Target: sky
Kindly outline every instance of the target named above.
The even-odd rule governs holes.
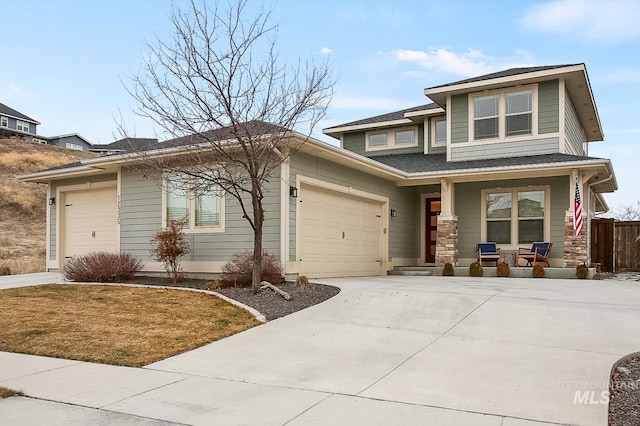
[[[322,128],[431,102],[422,92],[426,88],[513,67],[543,65],[585,63],[606,140],[589,144],[589,156],[611,158],[620,190],[604,197],[613,210],[640,200],[640,43],[640,0],[473,1],[405,0],[250,0],[248,11],[271,10],[273,22],[278,25],[279,56],[291,64],[301,59],[328,62],[336,81],[334,97],[325,119],[319,123],[313,137],[337,146],[340,142],[322,134]],[[95,144],[106,144],[118,139],[117,123],[122,122],[138,137],[155,137],[152,124],[133,114],[134,103],[126,88],[148,54],[147,44],[171,36],[171,0],[0,0],[3,18],[0,33],[3,48],[0,58],[0,101],[41,123],[37,132],[45,137],[76,132]],[[184,7],[185,1],[175,0],[173,6]]]

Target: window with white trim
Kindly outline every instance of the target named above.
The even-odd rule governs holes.
[[[82,151],[84,150],[83,146],[76,144],[68,142],[64,144],[67,149]]]
[[[505,245],[513,246],[548,240],[549,231],[549,213],[548,202],[549,190],[547,186],[537,188],[529,188],[483,191],[483,213],[484,225],[483,240]]]
[[[447,142],[447,123],[446,118],[436,118],[432,119],[432,146],[445,146]]]
[[[192,191],[186,191],[182,185],[172,183],[172,179],[165,179],[165,208],[163,214],[163,224],[168,225],[173,221],[185,221],[184,232],[220,232],[224,231],[224,198],[222,191],[217,187],[213,187],[205,194],[196,194]]]
[[[18,131],[29,132],[29,123],[19,120],[17,120],[16,123],[16,128]]]
[[[8,127],[8,117],[2,116],[0,116],[0,127]]]
[[[527,86],[526,91],[521,88],[501,91],[497,93],[484,93],[470,96],[469,106],[472,122],[470,130],[470,139],[477,141],[487,139],[501,139],[520,136],[533,135],[537,133],[537,127],[535,123],[536,99],[536,86]]]
[[[397,129],[371,131],[366,133],[366,151],[370,151],[386,149],[409,147],[418,146],[418,133],[417,126],[412,127]]]

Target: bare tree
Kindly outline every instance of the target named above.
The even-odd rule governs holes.
[[[198,194],[205,194],[220,190],[237,200],[254,234],[252,288],[257,291],[260,284],[263,226],[265,215],[263,206],[264,188],[282,162],[287,161],[297,144],[292,143],[292,130],[307,137],[325,113],[333,92],[333,82],[327,63],[321,65],[299,61],[292,67],[279,60],[277,49],[277,26],[271,24],[270,12],[262,10],[254,16],[248,16],[247,0],[231,1],[225,7],[192,1],[186,10],[172,8],[173,37],[168,41],[157,39],[154,45],[149,44],[150,53],[128,89],[137,104],[137,113],[152,120],[174,140],[159,144],[156,148],[175,146],[180,148],[168,155],[157,155],[152,151],[140,151],[132,154],[146,170],[147,176],[154,176],[159,182],[168,175],[172,177],[172,187]]]
[[[621,221],[636,221],[640,220],[640,200],[635,204],[631,203],[617,207],[612,213],[614,218]]]

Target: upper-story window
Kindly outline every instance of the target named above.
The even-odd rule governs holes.
[[[0,118],[0,127],[8,127],[8,117],[2,116]]]
[[[432,121],[432,136],[433,146],[445,146],[447,142],[447,123],[446,118],[442,117],[443,118],[434,118]]]
[[[470,102],[471,115],[473,122],[470,132],[472,140],[497,139],[536,134],[534,114],[536,99],[536,88],[531,86],[524,90],[520,89],[472,96]]]
[[[367,151],[418,146],[418,134],[417,127],[415,127],[395,129],[370,131],[366,133],[366,151]]]
[[[29,132],[29,123],[23,121],[17,120],[16,123],[16,128],[18,131]]]

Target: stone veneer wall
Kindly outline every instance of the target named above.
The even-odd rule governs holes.
[[[576,236],[573,227],[573,211],[568,211],[565,216],[565,231],[564,250],[563,267],[575,267],[583,263],[590,266],[587,239],[588,218],[583,214],[583,230],[580,236]]]
[[[458,249],[458,233],[457,218],[452,220],[446,219],[442,219],[438,216],[437,229],[436,260],[436,266],[442,266],[448,262],[457,267],[459,254]]]

